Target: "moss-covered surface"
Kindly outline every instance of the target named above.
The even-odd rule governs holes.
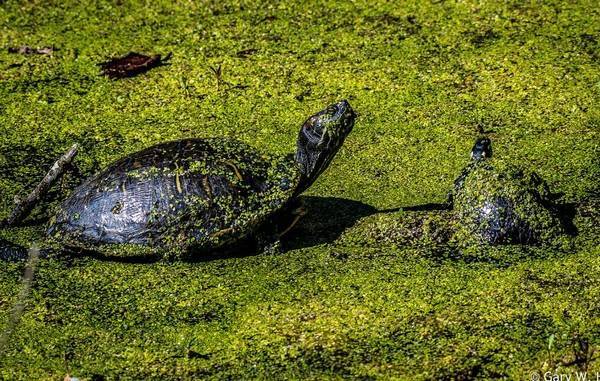
[[[305,118],[335,100],[346,97],[361,117],[328,171],[310,188],[306,202],[309,213],[288,244],[291,250],[280,256],[233,255],[193,261],[133,263],[89,257],[39,262],[23,315],[0,353],[0,376],[9,379],[58,379],[69,373],[84,379],[115,378],[316,378],[349,376],[414,378],[529,377],[530,371],[571,371],[588,366],[589,371],[600,371],[600,361],[585,359],[581,347],[600,348],[600,249],[597,208],[592,203],[575,218],[580,232],[563,248],[507,246],[479,251],[472,260],[435,245],[398,245],[382,240],[361,241],[362,224],[392,222],[409,211],[369,217],[375,210],[442,202],[468,157],[472,141],[483,129],[493,137],[495,156],[537,172],[569,203],[581,202],[598,190],[600,174],[600,16],[596,1],[499,2],[409,1],[400,6],[385,2],[158,2],[3,2],[0,6],[0,217],[6,216],[16,195],[22,195],[38,181],[52,161],[76,141],[83,147],[77,161],[86,176],[117,158],[159,142],[183,137],[230,136],[277,154],[292,152],[298,128]],[[113,81],[99,75],[98,62],[131,51],[174,54],[169,64],[135,78]],[[24,264],[1,264],[0,278],[0,327],[3,333],[20,292]],[[0,232],[1,236],[24,244],[42,237],[42,227],[34,226]],[[53,56],[8,54],[7,46],[56,46]],[[30,222],[45,220],[52,205],[51,199],[32,214]],[[52,196],[66,192],[77,179],[70,177]]]

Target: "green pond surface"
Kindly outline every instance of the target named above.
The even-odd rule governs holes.
[[[81,147],[76,163],[86,177],[118,158],[157,143],[187,137],[231,136],[268,153],[293,153],[298,130],[307,117],[335,101],[347,98],[360,117],[331,166],[303,196],[308,214],[287,239],[287,251],[280,255],[257,255],[250,252],[173,261],[117,260],[89,255],[38,261],[28,293],[22,280],[25,263],[0,262],[0,379],[61,379],[68,375],[84,380],[133,379],[531,379],[532,375],[600,372],[600,222],[597,207],[578,208],[574,215],[575,235],[562,237],[561,245],[478,247],[456,250],[430,240],[402,241],[402,222],[432,213],[418,206],[444,202],[456,176],[467,163],[472,142],[484,131],[493,141],[495,159],[537,172],[566,204],[581,205],[598,195],[600,180],[600,9],[596,1],[298,1],[293,2],[223,1],[88,2],[70,1],[0,1],[0,218],[8,217],[16,196],[26,196],[53,163],[74,142]],[[69,174],[20,227],[0,231],[0,237],[29,247],[32,241],[44,243],[44,225],[56,204],[80,179]],[[150,54],[174,54],[167,64],[130,79],[112,80],[100,74],[99,63],[131,51]],[[9,53],[8,47],[55,47],[52,55]]]

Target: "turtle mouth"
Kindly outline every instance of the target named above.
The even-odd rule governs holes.
[[[332,122],[338,121],[340,127],[339,132],[348,133],[352,130],[356,116],[357,116],[347,100],[343,100],[339,102],[330,106],[332,109],[333,113],[331,117]]]

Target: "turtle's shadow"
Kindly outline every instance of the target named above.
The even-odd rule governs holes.
[[[335,197],[300,196],[307,213],[290,232],[284,240],[286,250],[300,249],[333,242],[339,238],[343,232],[355,225],[358,220],[375,214],[392,213],[400,211],[424,211],[447,210],[448,206],[443,203],[429,203],[410,206],[403,206],[386,209],[379,209],[359,201]]]
[[[347,229],[351,227],[360,219],[376,213],[383,212],[370,205],[357,201],[343,198],[331,197],[303,196],[301,199],[306,210],[306,214],[290,232],[283,238],[285,250],[291,250],[309,247],[333,242]]]
[[[306,213],[289,232],[282,237],[283,252],[310,247],[333,242],[347,229],[354,225],[359,219],[382,211],[361,202],[343,198],[310,196],[299,196]],[[248,257],[248,256],[261,255],[261,250],[257,247],[254,239],[246,239],[236,243],[233,247],[210,252],[191,254],[183,260],[190,262],[205,262],[220,259]],[[278,227],[287,228],[286,224],[292,220],[286,218],[284,223]]]

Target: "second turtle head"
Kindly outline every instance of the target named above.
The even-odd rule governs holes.
[[[491,140],[486,137],[482,137],[477,139],[471,151],[471,159],[476,161],[486,159],[492,157],[492,151]]]

